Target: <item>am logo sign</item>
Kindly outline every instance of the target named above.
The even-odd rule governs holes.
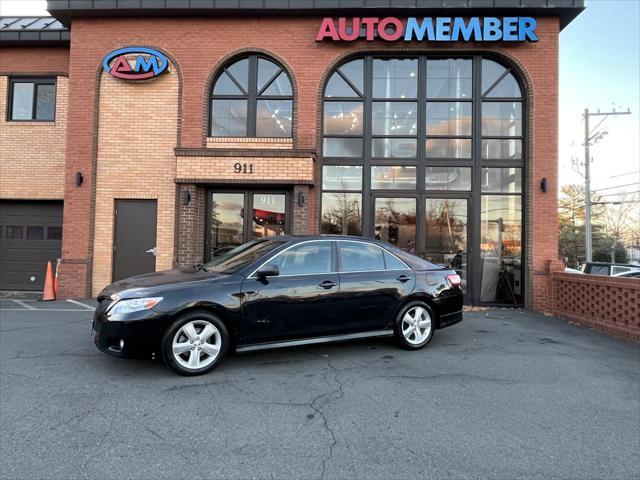
[[[102,64],[104,71],[115,77],[120,79],[136,81],[152,79],[159,76],[168,71],[169,62],[167,57],[159,51],[144,47],[127,47],[112,51],[104,57]]]

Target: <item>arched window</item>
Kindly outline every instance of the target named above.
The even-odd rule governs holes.
[[[383,240],[437,263],[448,265],[460,272],[469,303],[522,303],[522,225],[522,194],[524,158],[524,100],[520,84],[510,67],[479,55],[366,55],[346,61],[330,73],[324,87],[322,149],[321,233],[363,235]]]
[[[233,61],[221,70],[214,81],[211,92],[210,121],[210,137],[292,137],[293,92],[290,78],[284,68],[272,59],[257,54],[253,54]]]

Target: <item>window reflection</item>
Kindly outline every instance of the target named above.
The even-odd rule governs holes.
[[[373,166],[371,172],[371,189],[416,189],[416,167],[410,166]]]
[[[418,83],[417,68],[418,62],[414,59],[373,59],[373,97],[378,98],[417,98]]]
[[[371,155],[376,158],[415,158],[417,155],[417,140],[414,138],[374,138],[372,141],[372,150]]]
[[[353,166],[333,165],[329,166],[325,165],[323,168],[322,186],[324,190],[358,190],[362,189],[362,166]]]
[[[244,220],[244,193],[213,193],[211,196],[210,231],[211,244],[211,253],[210,258],[214,256],[216,250],[240,245],[244,242],[243,234]]]
[[[321,233],[326,234],[361,235],[362,209],[362,195],[358,193],[322,193],[322,200],[321,225]]]
[[[466,292],[467,249],[467,199],[446,199],[426,198],[425,214],[426,236],[425,240],[427,260],[439,264],[452,268],[461,276],[463,292]]]
[[[472,105],[470,102],[427,102],[427,135],[442,136],[470,136],[472,132],[472,123],[471,119]]]
[[[373,102],[372,123],[373,135],[415,135],[417,132],[417,104],[414,102]]]
[[[324,119],[323,126],[325,135],[362,135],[363,123],[362,119],[363,111],[363,102],[338,102],[332,101],[330,102],[325,102],[324,111]]]
[[[482,168],[482,191],[485,192],[508,193],[520,193],[522,190],[522,169],[518,168]]]
[[[472,60],[468,59],[436,59],[427,61],[427,98],[470,98],[472,95]]]
[[[290,137],[292,125],[292,100],[257,100],[256,127],[256,133],[258,137]]]
[[[426,139],[426,158],[442,158],[465,159],[471,158],[471,139]]]
[[[285,233],[286,216],[285,205],[286,198],[284,194],[253,194],[252,239],[284,235]]]
[[[426,190],[450,190],[467,191],[471,190],[471,168],[463,167],[426,167]]]
[[[517,304],[522,302],[522,246],[521,242],[522,228],[521,195],[483,195],[481,202],[481,257],[482,265],[481,302]]]
[[[482,109],[482,136],[509,136],[513,137],[522,135],[522,104],[519,102],[483,102]]]
[[[522,140],[496,139],[482,139],[482,158],[491,160],[496,159],[518,160],[522,158]]]
[[[409,253],[416,254],[416,198],[375,198],[375,214],[374,237],[379,240],[385,241],[398,247],[403,249]]]

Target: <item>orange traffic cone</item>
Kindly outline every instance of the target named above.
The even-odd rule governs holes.
[[[54,288],[54,280],[52,270],[52,265],[50,260],[47,265],[46,275],[45,278],[45,282],[42,299],[44,301],[50,301],[56,299]]]

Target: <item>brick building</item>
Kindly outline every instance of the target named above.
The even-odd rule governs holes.
[[[0,288],[41,289],[44,261],[59,258],[59,294],[66,298],[94,295],[112,281],[134,274],[205,262],[218,252],[258,237],[281,234],[331,233],[364,235],[388,241],[435,262],[452,265],[462,273],[468,304],[518,304],[541,310],[549,299],[550,271],[557,268],[558,41],[561,30],[585,8],[582,0],[547,1],[291,0],[48,1],[51,18],[0,18]]]

